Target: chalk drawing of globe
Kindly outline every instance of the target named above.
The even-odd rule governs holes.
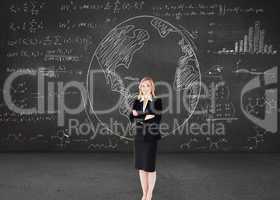
[[[119,24],[111,30],[97,46],[93,55],[88,69],[87,80],[88,105],[86,110],[89,118],[92,121],[96,120],[108,129],[111,133],[123,139],[132,140],[135,132],[135,127],[129,120],[129,109],[132,105],[133,101],[137,94],[139,81],[145,76],[150,76],[156,81],[156,95],[162,97],[164,111],[162,115],[162,123],[166,123],[168,127],[164,131],[164,137],[173,133],[186,123],[193,113],[197,105],[200,93],[201,84],[201,78],[198,61],[194,49],[193,43],[186,33],[186,29],[178,28],[163,19],[153,16],[141,15],[126,20]],[[122,124],[123,128],[112,128],[113,121],[118,125]]]

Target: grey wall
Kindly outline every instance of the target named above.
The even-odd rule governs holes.
[[[22,1],[1,1],[1,75],[0,151],[105,151],[124,152],[133,150],[133,127],[128,120],[128,110],[137,92],[137,82],[147,74],[156,80],[156,94],[162,97],[165,110],[161,121],[168,126],[160,143],[159,150],[163,152],[233,152],[237,151],[252,152],[279,152],[280,143],[278,119],[279,108],[278,95],[278,73],[280,45],[279,14],[275,1],[190,1],[133,1],[127,0],[105,1],[49,1]],[[183,108],[174,113],[174,109],[186,102],[190,109]],[[112,108],[115,104],[116,108],[104,114],[97,112]],[[117,122],[118,128],[112,127],[112,122]],[[160,83],[167,83],[169,88]],[[183,94],[190,94],[187,98]]]

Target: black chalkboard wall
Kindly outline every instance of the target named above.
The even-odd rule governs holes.
[[[276,1],[241,1],[227,0],[223,1],[205,0],[188,1],[102,0],[41,0],[2,0],[1,5],[1,75],[0,151],[88,151],[131,152],[133,148],[133,135],[135,127],[128,119],[129,109],[137,92],[137,85],[143,76],[152,76],[156,83],[156,95],[162,97],[164,110],[161,123],[166,125],[162,131],[163,137],[160,141],[159,152],[280,152],[278,87],[278,69],[280,57],[280,42],[279,13]]]

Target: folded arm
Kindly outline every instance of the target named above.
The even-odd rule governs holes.
[[[157,122],[155,123],[160,123],[162,116],[161,118],[162,106],[162,101],[159,97],[159,99],[155,100],[154,108],[153,108],[150,110],[144,112],[142,111],[137,111],[138,115],[136,116],[134,116],[132,110],[136,110],[136,101],[133,102],[133,105],[131,111],[129,115],[130,122],[133,123],[135,119],[136,118],[142,119],[143,117],[145,118],[144,121],[148,123],[152,123]]]
[[[137,111],[136,108],[136,100],[134,100],[132,108],[129,115],[130,122],[132,123],[135,121],[135,117],[137,120],[138,118],[142,118],[145,113],[140,111]],[[138,114],[139,115],[135,116],[133,114],[133,110],[136,110]]]

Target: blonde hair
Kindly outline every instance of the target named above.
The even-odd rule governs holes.
[[[140,82],[138,87],[139,91],[138,98],[139,100],[143,95],[143,94],[141,90],[142,85],[145,81],[149,81],[150,84],[152,88],[151,93],[152,97],[153,97],[157,96],[155,94],[155,85],[153,79],[150,77],[147,76],[143,78]]]

